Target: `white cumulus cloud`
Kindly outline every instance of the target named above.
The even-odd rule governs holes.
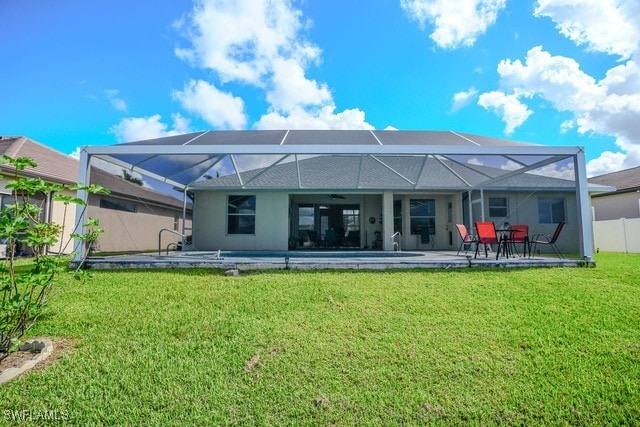
[[[316,59],[320,50],[299,38],[299,33],[305,25],[300,11],[293,8],[289,0],[197,0],[192,12],[177,25],[192,43],[192,47],[175,49],[176,55],[180,58],[188,60],[196,65],[215,70],[223,82],[238,81],[259,85],[263,83],[263,78],[272,71],[272,64],[276,58],[295,58],[302,63]]]
[[[125,101],[119,97],[119,90],[115,89],[107,89],[103,91],[110,103],[111,103],[112,107],[119,111],[123,112],[127,112],[128,107]]]
[[[272,89],[267,92],[267,100],[274,109],[281,111],[290,111],[298,106],[319,105],[332,102],[332,97],[326,84],[319,83],[305,77],[304,70],[297,61],[290,59],[277,59],[273,64]]]
[[[213,85],[202,80],[190,80],[184,87],[182,91],[177,90],[172,93],[174,99],[178,100],[187,111],[197,114],[213,127],[225,129],[242,129],[246,126],[247,118],[244,112],[244,102],[241,98],[236,97],[229,93],[221,91]]]
[[[538,46],[529,50],[524,60],[504,60],[499,63],[500,87],[509,93],[503,96],[492,92],[481,95],[479,104],[486,108],[492,108],[509,124],[508,109],[500,110],[495,107],[506,96],[518,100],[524,97],[538,97],[547,101],[557,110],[571,113],[574,117],[561,123],[560,132],[566,132],[575,127],[580,134],[590,133],[615,137],[620,153],[603,153],[601,160],[597,159],[590,164],[589,171],[601,170],[605,165],[609,165],[611,171],[637,166],[640,162],[640,68],[636,62],[631,60],[611,68],[601,80],[597,80],[583,71],[574,59],[550,54]],[[516,120],[514,124],[524,122]],[[493,102],[485,102],[488,98]]]
[[[588,162],[586,166],[588,176],[590,177],[604,174],[615,171],[621,170],[625,168],[624,166],[626,158],[626,154],[619,152],[615,153],[610,151],[604,151],[599,157]]]
[[[498,14],[506,5],[506,0],[401,0],[401,6],[409,16],[419,22],[422,27],[429,22],[434,28],[429,37],[441,48],[452,49],[462,46],[472,46],[480,35],[484,34],[490,26],[496,22]]]
[[[456,93],[453,97],[451,111],[454,112],[458,111],[463,108],[470,104],[478,95],[478,90],[472,86],[468,91],[464,91]]]
[[[122,119],[119,123],[111,127],[110,132],[116,136],[118,142],[125,142],[151,139],[168,136],[172,136],[192,132],[189,128],[189,121],[179,114],[174,114],[172,117],[174,122],[171,129],[168,124],[162,122],[159,113],[148,117],[130,117]]]
[[[365,116],[364,112],[358,109],[348,109],[335,114],[335,106],[329,105],[312,111],[301,108],[295,108],[286,115],[281,114],[277,112],[271,112],[262,116],[260,120],[256,123],[255,127],[262,130],[271,129],[332,129],[345,130],[356,129],[373,130],[374,128],[365,121]]]
[[[574,129],[576,125],[574,120],[565,120],[567,121],[563,121],[560,126],[561,133],[563,133],[563,134],[569,131],[570,130]]]
[[[554,164],[550,164],[543,167],[530,172],[530,173],[544,176],[551,177],[568,180],[575,181],[575,172],[573,162],[564,162],[566,163]]]
[[[560,33],[579,45],[585,45],[590,50],[619,56],[623,59],[627,59],[637,54],[640,43],[640,3],[636,0],[538,0],[534,15],[548,17],[555,22]]]
[[[505,128],[505,134],[511,134],[519,126],[526,121],[532,112],[527,106],[521,103],[518,96],[514,94],[508,94],[498,91],[489,92],[481,94],[477,104],[486,109],[491,109],[501,116],[506,125]]]
[[[236,129],[246,125],[239,118],[240,100],[224,87],[228,84],[246,84],[264,92],[264,96],[269,105],[268,110],[254,126],[259,129],[276,126],[281,127],[308,127],[312,122],[319,128],[334,128],[340,126],[358,129],[366,125],[364,114],[358,108],[337,112],[331,91],[326,83],[310,79],[307,75],[308,67],[320,63],[321,49],[306,39],[303,32],[311,25],[293,5],[291,0],[197,0],[192,11],[176,24],[191,46],[176,49],[176,55],[196,66],[212,70],[220,80],[221,86],[216,89],[211,83],[199,82],[193,89],[191,81],[184,90],[173,94],[189,111],[197,113],[214,126],[220,126],[220,113],[211,102],[200,97],[197,92],[213,92],[212,88],[225,95],[233,117],[222,121],[224,127]]]

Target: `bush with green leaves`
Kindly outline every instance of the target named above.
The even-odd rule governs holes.
[[[40,316],[56,285],[64,279],[81,278],[87,276],[81,269],[82,261],[74,271],[68,269],[69,258],[66,254],[70,251],[74,238],[89,244],[95,243],[103,231],[96,219],[88,219],[84,226],[84,234],[78,233],[74,230],[70,233],[65,228],[67,213],[76,205],[82,205],[86,210],[86,203],[81,199],[71,194],[83,189],[89,193],[109,193],[103,187],[95,185],[90,186],[51,184],[39,178],[25,177],[23,171],[38,166],[33,160],[27,157],[12,158],[5,155],[0,155],[0,164],[8,166],[13,173],[6,187],[12,191],[12,201],[0,210],[0,238],[7,244],[6,257],[0,264],[0,360],[19,347],[20,341]],[[64,207],[62,222],[58,224],[44,219],[45,200],[61,202]],[[23,248],[27,248],[34,259],[27,265],[19,266],[15,261]]]

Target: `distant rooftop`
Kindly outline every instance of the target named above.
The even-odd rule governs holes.
[[[619,192],[632,191],[640,188],[640,167],[636,167],[593,177],[588,179],[590,183],[615,187]]]
[[[0,153],[13,158],[22,157],[28,157],[34,160],[38,165],[34,168],[28,168],[24,171],[24,175],[35,177],[41,177],[42,179],[64,184],[69,184],[77,182],[78,176],[78,160],[71,157],[23,136],[4,136],[0,138]],[[6,166],[0,166],[4,173],[11,169]]]
[[[13,158],[22,157],[28,157],[34,160],[38,165],[34,168],[27,168],[21,175],[41,178],[46,181],[63,184],[72,184],[78,181],[79,160],[23,136],[2,136],[0,140],[0,153]],[[110,190],[112,194],[122,197],[143,200],[148,202],[182,208],[182,201],[168,195],[149,188],[143,187],[125,180],[121,177],[92,166],[91,175],[91,182],[102,186]],[[5,174],[14,169],[3,164],[0,168]]]

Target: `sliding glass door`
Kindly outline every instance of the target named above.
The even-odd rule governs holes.
[[[340,247],[360,247],[360,206],[356,204],[297,204],[298,236],[302,242],[302,247],[320,247],[327,243],[327,235],[331,236],[332,241],[335,235],[335,241],[330,244]]]

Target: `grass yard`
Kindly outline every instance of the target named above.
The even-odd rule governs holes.
[[[299,272],[279,271],[249,274],[236,278],[201,270],[98,272],[94,281],[68,284],[30,335],[73,338],[77,347],[49,367],[0,387],[0,423],[11,424],[6,411],[59,411],[73,424],[184,425],[246,424],[251,425],[317,425],[482,424],[565,425],[640,424],[640,255],[598,254],[596,269],[466,270],[367,272]]]

